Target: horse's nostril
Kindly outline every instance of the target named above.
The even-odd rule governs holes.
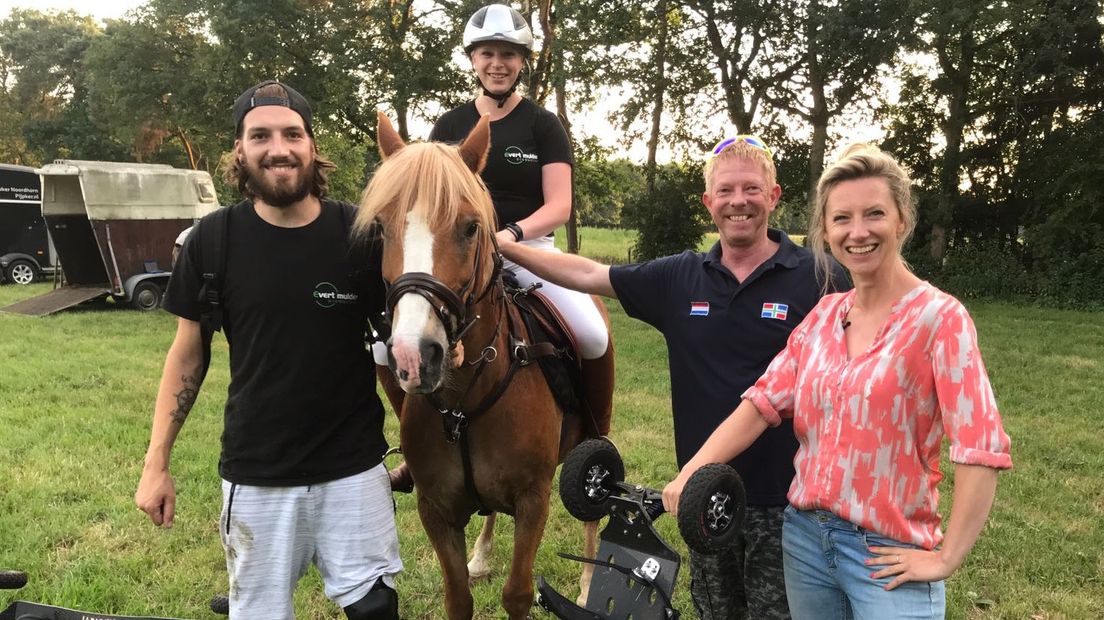
[[[426,344],[423,353],[423,358],[426,362],[426,365],[430,367],[435,367],[441,364],[443,360],[443,348],[440,344],[434,343]]]
[[[398,378],[403,381],[407,381],[409,379],[409,375],[408,371],[404,370],[399,370],[398,373]]]

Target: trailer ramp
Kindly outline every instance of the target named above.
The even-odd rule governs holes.
[[[38,296],[28,299],[0,308],[0,312],[22,314],[32,316],[45,316],[74,306],[89,300],[106,295],[109,291],[108,286],[86,286],[68,285]]]

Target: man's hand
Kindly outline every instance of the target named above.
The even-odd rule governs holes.
[[[134,499],[139,509],[148,514],[152,522],[156,525],[171,529],[175,514],[175,489],[173,479],[167,468],[159,468],[145,467]]]

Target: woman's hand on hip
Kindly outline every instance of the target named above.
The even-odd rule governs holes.
[[[951,575],[957,567],[950,565],[939,551],[897,547],[879,547],[869,547],[878,557],[865,560],[865,565],[873,567],[882,567],[871,574],[872,578],[878,579],[894,576],[891,582],[885,586],[885,590],[893,590],[904,583],[912,581],[921,582],[933,582],[945,579]]]

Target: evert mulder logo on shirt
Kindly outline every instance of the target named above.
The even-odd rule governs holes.
[[[320,307],[327,308],[333,307],[338,304],[352,304],[357,302],[359,297],[358,293],[338,291],[336,286],[328,282],[320,282],[315,288],[312,294],[314,300]]]
[[[514,165],[519,165],[528,162],[533,163],[538,162],[538,155],[523,152],[520,147],[511,146],[506,148],[504,155],[507,162]]]

